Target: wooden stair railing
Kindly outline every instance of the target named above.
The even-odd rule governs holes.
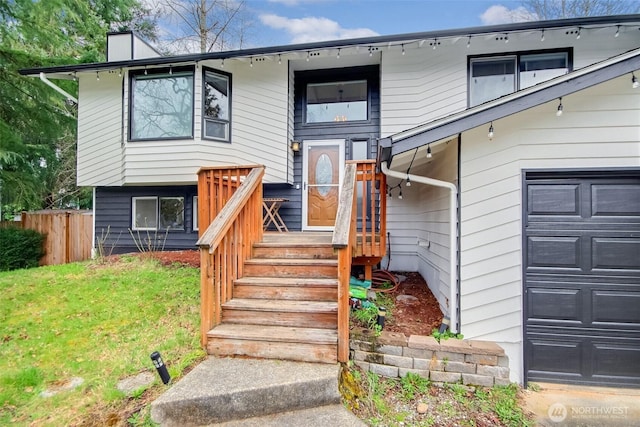
[[[250,257],[253,244],[262,240],[263,235],[262,220],[262,178],[264,174],[264,166],[244,166],[240,167],[225,167],[203,168],[198,173],[198,207],[200,238],[196,244],[200,247],[201,267],[201,344],[206,347],[208,331],[221,322],[221,306],[232,298],[234,280],[243,276],[244,261]]]
[[[348,362],[349,356],[349,283],[351,272],[351,264],[352,250],[355,246],[356,216],[356,194],[355,190],[356,174],[356,164],[346,164],[345,169],[332,241],[332,245],[338,254],[338,362]]]

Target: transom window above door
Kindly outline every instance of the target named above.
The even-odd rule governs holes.
[[[319,83],[308,84],[306,90],[306,123],[324,123],[358,121],[363,121],[368,119],[368,107],[367,84],[367,80],[357,80],[355,81],[350,81]]]
[[[558,52],[527,53],[502,56],[471,58],[469,62],[469,106],[472,107],[496,99],[500,97],[568,73],[571,67],[569,51],[560,51]]]

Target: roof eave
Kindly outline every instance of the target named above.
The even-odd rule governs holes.
[[[189,63],[206,60],[221,59],[300,52],[323,49],[340,48],[351,46],[400,42],[410,40],[420,40],[450,37],[460,37],[494,33],[537,30],[557,28],[637,23],[640,25],[640,13],[631,15],[621,15],[524,22],[433,31],[327,41],[290,45],[286,45],[218,52],[202,53],[122,61],[81,64],[62,66],[31,68],[20,70],[20,74],[35,76],[41,72],[50,73],[62,73],[124,68],[135,66],[139,67],[168,64]]]

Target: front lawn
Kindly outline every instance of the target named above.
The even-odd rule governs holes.
[[[0,425],[122,425],[148,422],[148,403],[162,392],[164,388],[148,356],[155,350],[160,351],[173,377],[179,376],[185,368],[205,355],[199,345],[199,269],[177,266],[164,268],[155,261],[126,256],[113,263],[86,262],[0,273]],[[117,381],[149,369],[156,377],[155,383],[149,390],[138,390],[131,399],[116,389]],[[66,384],[75,377],[85,380],[79,387],[59,393],[51,397],[42,397],[41,392]]]

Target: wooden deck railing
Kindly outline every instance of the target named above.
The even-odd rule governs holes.
[[[386,182],[384,174],[375,172],[375,160],[347,161],[344,175],[332,243],[338,255],[338,361],[347,363],[349,356],[349,285],[352,263],[363,263],[370,268],[369,259],[378,261],[385,255],[386,239]]]
[[[235,279],[242,277],[244,262],[250,256],[253,243],[262,240],[263,233],[262,222],[262,178],[264,174],[264,166],[247,166],[243,167],[203,168],[198,173],[198,221],[201,235],[197,243],[200,248],[201,260],[201,342],[204,347],[207,341],[207,332],[221,322],[221,306],[232,298],[233,283]]]
[[[358,200],[357,215],[358,213],[356,238],[357,242],[353,252],[353,258],[364,257],[380,258],[385,255],[386,245],[386,176],[380,172],[376,172],[376,160],[359,160],[348,162],[356,164],[356,196]]]

